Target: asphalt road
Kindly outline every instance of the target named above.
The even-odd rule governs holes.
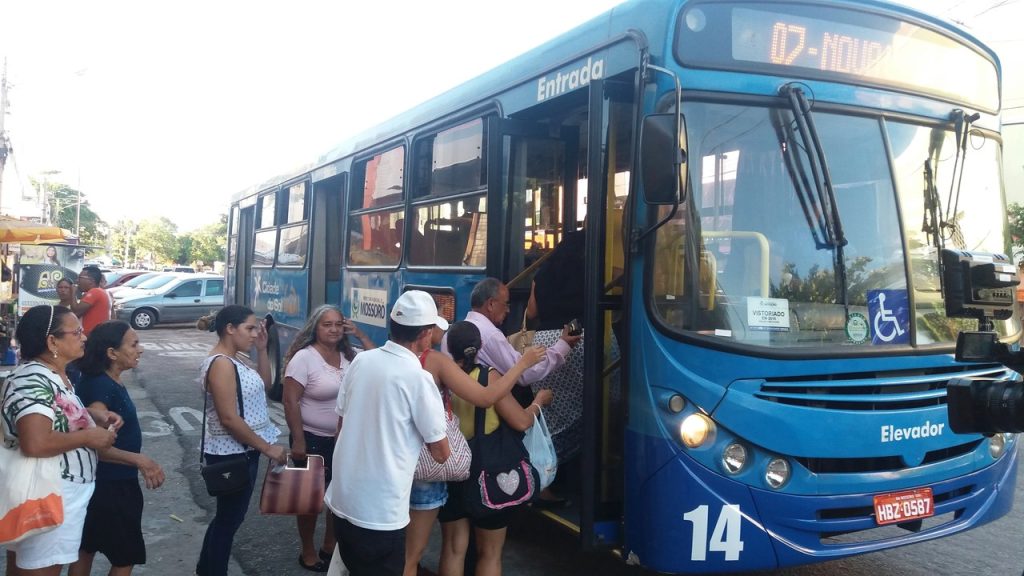
[[[157,491],[146,491],[145,531],[149,561],[135,570],[138,575],[178,576],[192,574],[207,522],[212,515],[214,500],[206,494],[198,470],[198,451],[202,403],[196,378],[199,364],[215,341],[215,335],[183,327],[159,327],[139,334],[146,349],[139,368],[125,379],[139,410],[144,433],[144,451],[163,465],[168,478],[165,485]],[[777,576],[870,575],[889,574],[931,576],[941,575],[1018,576],[1024,567],[1024,506],[1019,505],[1005,518],[976,530],[949,538],[848,559],[769,573]],[[530,514],[511,529],[503,560],[506,575],[646,575],[652,573],[626,566],[608,553],[582,554],[570,534]],[[311,574],[297,566],[298,539],[293,518],[259,515],[257,493],[245,522],[236,538],[230,575],[270,576]],[[436,570],[439,533],[436,527],[423,566]],[[282,430],[286,430],[280,405],[273,405],[272,416]],[[98,557],[93,574],[105,574],[108,566]],[[1024,496],[1024,482],[1019,479],[1016,490],[1019,503]],[[280,441],[287,443],[286,431]]]

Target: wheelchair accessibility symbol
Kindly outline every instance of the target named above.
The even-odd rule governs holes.
[[[868,292],[868,305],[872,328],[872,344],[896,344],[909,342],[909,318],[908,299],[906,291],[900,290],[873,290]]]

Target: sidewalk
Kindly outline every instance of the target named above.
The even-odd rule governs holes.
[[[161,464],[166,476],[165,484],[157,490],[148,490],[143,486],[145,505],[143,517],[143,532],[147,549],[147,564],[135,568],[132,575],[151,576],[184,576],[193,574],[208,522],[212,518],[214,500],[204,492],[196,499],[182,467],[198,467],[194,449],[186,459],[178,436],[173,433],[162,434],[160,430],[143,427],[143,452]],[[145,412],[158,413],[156,406],[149,400],[144,381],[140,382],[137,375],[127,373],[128,389],[140,415]],[[107,574],[110,565],[102,554],[97,554],[92,574]],[[246,576],[233,556],[229,565],[229,576]],[[196,504],[196,500],[203,502],[207,509]]]

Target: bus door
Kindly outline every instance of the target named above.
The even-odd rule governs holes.
[[[237,251],[236,260],[237,264],[235,278],[235,295],[234,302],[252,307],[252,293],[251,289],[252,275],[254,227],[255,213],[255,204],[240,209]]]
[[[506,322],[506,329],[520,329],[533,275],[546,255],[550,254],[561,238],[566,220],[566,199],[575,197],[576,174],[578,153],[578,137],[568,130],[555,136],[550,136],[551,128],[542,123],[492,118],[488,131],[492,141],[491,151],[500,155],[491,166],[502,166],[504,170],[492,170],[490,178],[506,178],[501,184],[488,186],[499,196],[488,201],[501,216],[492,219],[498,225],[492,231],[497,241],[496,249],[489,252],[487,275],[502,279],[509,287],[511,309]]]
[[[612,546],[621,541],[623,460],[622,455],[626,417],[624,372],[620,367],[623,352],[622,291],[624,218],[632,160],[636,84],[635,71],[590,83],[589,90],[579,91],[526,111],[531,122],[501,120],[490,133],[502,139],[492,143],[491,152],[503,155],[504,183],[491,189],[501,189],[503,197],[493,199],[503,210],[501,219],[502,257],[491,262],[500,267],[488,272],[511,284],[512,307],[505,328],[507,334],[520,328],[534,273],[565,233],[582,229],[586,239],[583,322],[585,329],[583,346],[575,349],[565,365],[582,373],[582,385],[572,390],[571,402],[582,406],[582,415],[574,433],[578,447],[564,464],[560,462],[558,490],[574,504],[569,508],[542,512],[579,533],[584,547]],[[554,395],[567,393],[553,388]]]
[[[342,230],[344,223],[341,213],[342,199],[347,174],[343,173],[314,184],[313,203],[310,215],[312,229],[310,278],[309,291],[309,309],[313,310],[318,306],[325,303],[340,305],[340,282],[343,242]]]

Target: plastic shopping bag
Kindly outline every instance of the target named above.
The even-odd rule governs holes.
[[[542,412],[535,420],[534,425],[526,431],[523,442],[529,454],[530,461],[539,474],[541,491],[546,488],[554,481],[557,471],[557,457],[552,439]]]

